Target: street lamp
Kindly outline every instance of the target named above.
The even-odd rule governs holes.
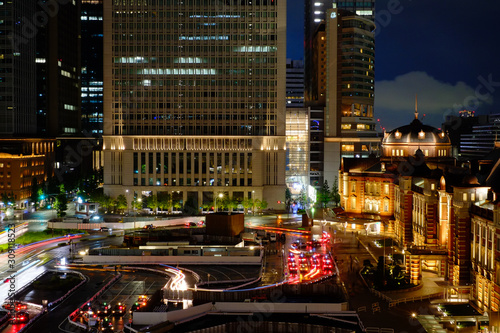
[[[217,196],[215,196],[214,201],[214,212],[217,212],[217,206],[216,199],[217,201]],[[223,197],[223,193],[219,193],[218,196],[221,200]]]

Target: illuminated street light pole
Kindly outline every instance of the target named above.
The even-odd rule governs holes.
[[[217,206],[216,199],[217,201],[217,196],[215,196],[214,199],[214,213],[217,212]],[[223,193],[219,193],[218,195],[220,199],[221,198],[222,200],[223,196]]]

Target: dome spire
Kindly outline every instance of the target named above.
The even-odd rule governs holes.
[[[418,119],[418,97],[416,93],[415,95],[415,119],[419,120]]]

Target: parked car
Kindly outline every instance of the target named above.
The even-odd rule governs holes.
[[[101,227],[99,230],[102,232],[108,231],[111,230],[107,227]]]

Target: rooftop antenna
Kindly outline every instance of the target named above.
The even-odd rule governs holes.
[[[418,97],[416,93],[415,96],[415,119],[418,119]]]

